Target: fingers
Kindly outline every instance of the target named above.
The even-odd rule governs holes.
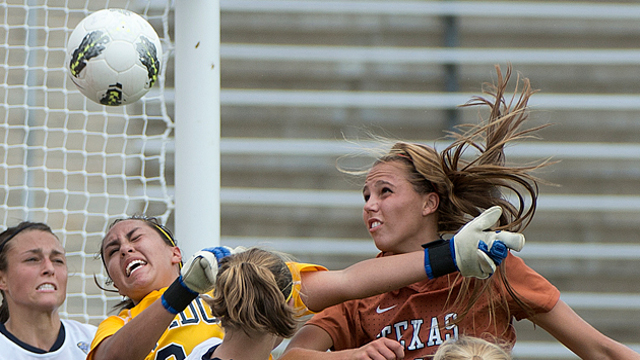
[[[501,231],[496,233],[495,232],[494,240],[498,240],[502,242],[509,248],[516,251],[520,251],[523,247],[525,243],[525,238],[523,234],[506,231]]]
[[[483,274],[484,275],[475,276],[480,279],[486,279],[490,277],[496,270],[496,265],[492,259],[486,254],[482,250],[478,250],[477,252],[480,268]]]
[[[477,217],[470,222],[469,225],[478,230],[484,230],[489,228],[495,224],[499,219],[502,213],[502,208],[499,206],[493,206],[482,213]]]
[[[404,359],[404,350],[402,345],[397,341],[384,337],[375,340],[365,345],[360,348],[361,352],[357,357],[358,359],[375,360],[399,360]]]

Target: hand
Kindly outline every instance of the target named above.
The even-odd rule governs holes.
[[[388,338],[382,337],[362,346],[358,349],[354,349],[352,354],[350,354],[350,358],[357,360],[399,360],[404,359],[404,350],[402,345],[396,341]]]
[[[525,239],[522,234],[505,231],[488,231],[488,229],[498,221],[502,213],[502,208],[497,205],[488,209],[465,225],[451,240],[451,244],[456,265],[462,275],[466,277],[474,277],[482,279],[488,278],[495,272],[496,268],[508,254],[510,249],[520,251],[524,245]]]
[[[184,265],[181,270],[180,275],[167,289],[162,295],[161,300],[163,307],[172,314],[176,314],[182,311],[200,294],[206,293],[214,289],[215,285],[218,268],[218,264],[221,259],[233,253],[241,252],[247,249],[240,247],[233,249],[226,247],[215,247],[201,250],[192,256]]]
[[[218,259],[215,253],[206,249],[197,252],[182,266],[181,273],[182,283],[188,287],[191,291],[202,294],[210,291],[214,288],[218,269]]]
[[[198,252],[191,257],[182,268],[181,273],[183,283],[191,290],[201,294],[211,291],[215,286],[218,267],[218,262],[223,258],[230,255],[246,251],[246,248],[239,246],[234,249],[226,246],[219,246],[204,249]]]

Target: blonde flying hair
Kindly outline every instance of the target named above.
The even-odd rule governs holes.
[[[228,256],[221,260],[216,282],[215,294],[213,299],[205,299],[211,308],[214,315],[221,319],[222,325],[226,330],[230,329],[241,330],[250,335],[255,332],[266,332],[286,338],[293,336],[297,326],[297,321],[293,308],[285,303],[292,289],[292,277],[282,255],[256,248],[252,248],[244,252]]]
[[[515,89],[510,99],[504,98],[511,73],[511,66],[503,73],[496,64],[497,83],[483,83],[483,93],[488,96],[476,96],[461,107],[483,106],[489,109],[489,117],[478,124],[466,124],[457,126],[455,130],[447,133],[452,143],[439,153],[435,148],[425,145],[400,141],[396,142],[386,154],[378,158],[374,164],[394,162],[403,164],[409,181],[419,194],[436,192],[441,200],[436,214],[439,234],[454,234],[470,220],[492,206],[499,205],[503,210],[498,226],[493,230],[503,230],[522,232],[530,222],[536,210],[539,179],[530,173],[552,163],[547,160],[519,166],[506,163],[504,148],[512,142],[534,137],[533,133],[547,126],[543,125],[526,129],[520,129],[528,117],[528,100],[537,91],[532,89],[529,79],[517,77]],[[452,306],[460,310],[456,322],[461,321],[475,303],[485,294],[490,294],[491,318],[495,320],[495,305],[503,306],[508,313],[506,294],[493,294],[492,282],[502,282],[506,291],[528,314],[532,314],[531,308],[519,298],[506,279],[505,269],[501,265],[498,272],[487,281],[464,277],[461,289]]]
[[[480,338],[466,336],[462,336],[458,339],[449,339],[440,345],[432,360],[512,360],[511,355],[502,347],[496,344]]]

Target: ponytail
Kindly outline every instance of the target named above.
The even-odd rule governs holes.
[[[285,262],[278,255],[259,249],[251,249],[245,252],[229,256],[222,260],[217,278],[214,299],[207,301],[211,308],[214,315],[221,318],[222,327],[240,329],[249,334],[253,332],[266,332],[287,338],[293,335],[297,327],[297,321],[294,316],[294,311],[286,302],[285,291],[290,290],[291,280],[291,275]]]

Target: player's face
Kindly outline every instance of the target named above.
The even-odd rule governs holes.
[[[424,215],[424,209],[427,196],[419,194],[407,179],[407,171],[402,163],[396,162],[375,164],[367,176],[363,190],[365,202],[363,210],[363,220],[378,249],[384,252],[399,253],[420,250],[423,243],[427,242],[425,232],[426,217]]]
[[[10,313],[21,308],[30,311],[40,311],[50,313],[58,309],[66,299],[67,277],[67,264],[64,249],[57,238],[49,232],[38,230],[31,230],[27,229],[20,233],[10,240],[10,245],[7,251],[7,268],[5,272],[0,272],[0,287],[5,293],[9,306]]]
[[[152,291],[169,286],[178,276],[178,265],[181,260],[180,250],[165,243],[159,233],[141,220],[125,220],[117,223],[109,230],[102,246],[103,256],[108,273],[121,294],[129,297],[136,303]]]

